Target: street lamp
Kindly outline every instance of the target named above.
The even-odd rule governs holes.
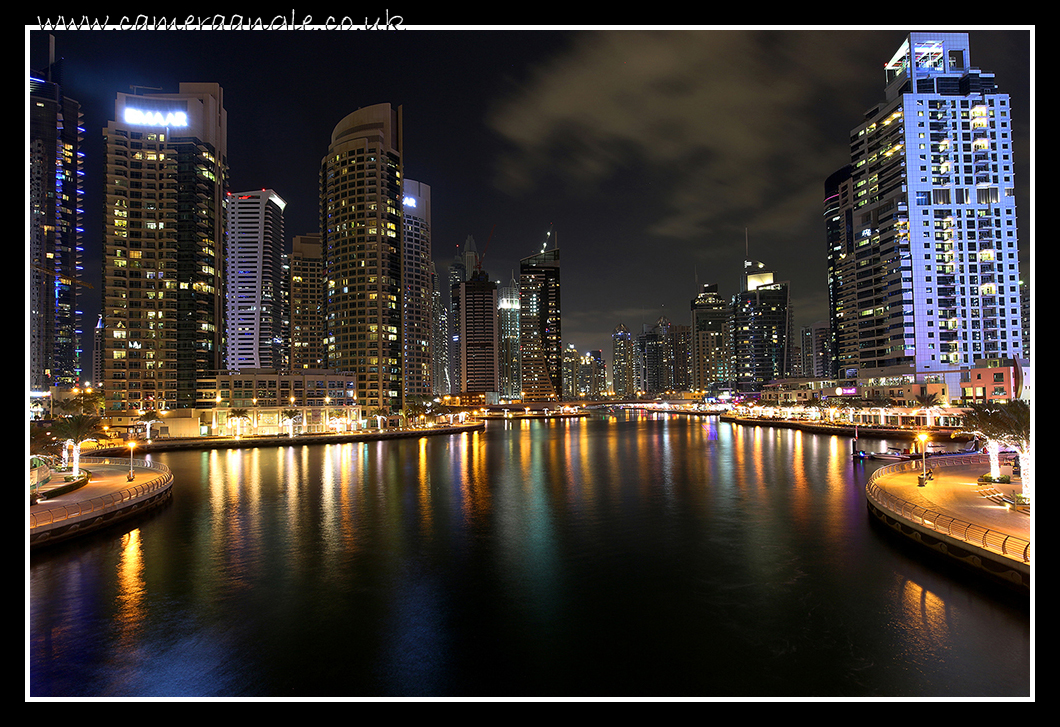
[[[127,479],[129,481],[133,481],[135,477],[133,467],[133,454],[136,444],[135,440],[131,440],[127,443],[130,449],[130,467]]]
[[[917,437],[920,442],[922,451],[922,473],[918,479],[918,486],[924,486],[928,478],[928,474],[926,464],[926,444],[928,437],[928,433],[920,432]]]

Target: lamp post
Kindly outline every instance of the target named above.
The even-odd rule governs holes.
[[[918,479],[918,486],[924,486],[928,478],[926,463],[926,443],[928,436],[926,433],[920,432],[917,437],[920,442],[922,453],[922,473]]]
[[[130,440],[128,443],[130,450],[130,467],[127,479],[129,481],[133,481],[135,477],[133,467],[133,454],[136,443],[134,440]]]

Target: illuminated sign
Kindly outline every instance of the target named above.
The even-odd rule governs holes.
[[[413,207],[414,209],[417,205],[416,198],[411,196],[405,196],[403,199],[404,206]]]
[[[139,125],[154,126],[176,126],[183,127],[189,124],[187,113],[180,111],[163,113],[159,111],[143,110],[126,108],[124,112],[124,119],[126,123]]]

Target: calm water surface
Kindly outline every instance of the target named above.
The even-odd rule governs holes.
[[[30,696],[199,696],[324,697],[362,696],[987,697],[1031,695],[1031,618],[1027,599],[996,591],[928,559],[870,522],[862,494],[870,466],[850,462],[848,439],[661,415],[631,414],[578,420],[490,423],[484,432],[400,441],[155,454],[176,476],[172,504],[140,521],[31,555],[28,657]]]

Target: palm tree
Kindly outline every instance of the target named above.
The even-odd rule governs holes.
[[[1030,403],[1016,399],[1003,404],[995,403],[971,404],[962,419],[962,432],[970,433],[987,441],[991,460],[991,476],[996,478],[999,473],[997,458],[997,451],[1001,445],[1016,449],[1019,459],[1024,496],[1029,499],[1032,493],[1031,446],[1031,418]]]
[[[433,400],[424,397],[411,396],[405,399],[405,404],[401,412],[403,418],[406,426],[411,422],[417,422],[421,417],[426,415]]]
[[[152,423],[161,423],[160,413],[152,410],[143,413],[138,419],[137,421],[145,425],[146,429],[146,439],[150,441],[151,437],[150,431]]]
[[[926,425],[930,427],[932,425],[931,418],[931,411],[942,406],[942,396],[937,392],[930,394],[919,394],[914,397],[919,407],[923,409],[925,413],[925,417]]]
[[[293,424],[295,420],[301,417],[301,412],[296,409],[285,409],[281,411],[281,420],[288,422],[289,436],[293,437]]]
[[[99,439],[105,435],[100,416],[77,414],[71,416],[63,417],[55,421],[52,426],[52,433],[60,441],[73,445],[74,455],[72,468],[74,477],[79,476],[79,460],[81,444],[87,441]]]
[[[235,420],[237,424],[237,432],[236,434],[237,438],[241,436],[241,425],[243,421],[250,421],[248,410],[244,408],[235,408],[230,410],[229,414],[229,418]]]

